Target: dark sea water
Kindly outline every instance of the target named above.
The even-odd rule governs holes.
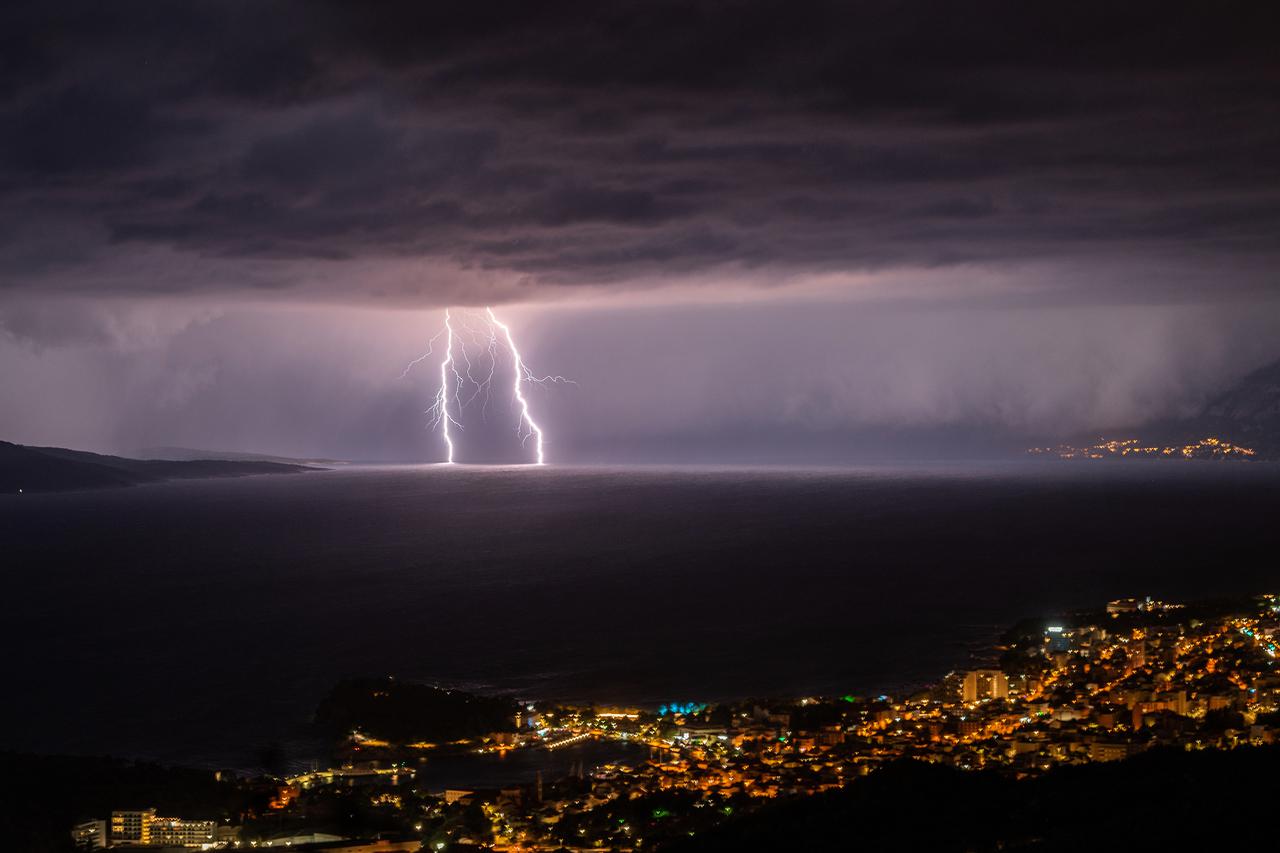
[[[290,476],[171,483],[108,491],[0,497],[0,632],[6,669],[0,748],[141,756],[197,765],[254,767],[274,757],[296,765],[316,755],[304,725],[326,689],[343,676],[387,674],[533,698],[652,703],[759,695],[886,691],[935,679],[1021,616],[1045,616],[1119,596],[1202,597],[1280,588],[1280,468],[1262,464],[1060,462],[809,470],[405,467],[350,469]]]

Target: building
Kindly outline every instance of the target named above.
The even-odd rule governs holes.
[[[1140,609],[1138,600],[1129,598],[1113,600],[1107,603],[1106,608],[1107,614],[1113,617],[1123,614],[1136,612]]]
[[[1181,716],[1188,716],[1190,709],[1190,705],[1187,698],[1185,689],[1180,691],[1171,691],[1161,695],[1160,700],[1163,704],[1164,710],[1170,711]]]
[[[168,817],[152,817],[150,824],[150,844],[169,846],[200,847],[214,844],[217,840],[217,825],[215,821],[207,820],[186,820]]]
[[[128,844],[139,845],[146,845],[151,843],[150,832],[151,822],[155,817],[155,808],[143,810],[121,810],[113,811],[111,816],[110,841],[112,845]]]
[[[173,817],[157,816],[155,808],[141,810],[120,810],[112,812],[108,846],[133,845],[137,846],[202,847],[213,845],[218,839],[218,829],[215,821],[189,820]]]
[[[962,698],[965,703],[972,703],[987,699],[1004,699],[1009,697],[1008,679],[1002,671],[991,669],[971,671],[965,675],[962,690]]]
[[[107,832],[107,820],[90,820],[78,824],[73,828],[71,833],[73,841],[76,847],[86,850],[98,850],[106,848],[109,843]]]
[[[270,848],[286,848],[298,845],[313,845],[328,844],[347,840],[342,836],[319,832],[309,831],[311,832],[299,832],[289,835],[282,835],[270,838],[261,842],[260,846]]]
[[[1060,625],[1050,625],[1045,628],[1045,641],[1051,653],[1062,652],[1067,652],[1071,650],[1071,640],[1070,636],[1064,627]]]
[[[1114,742],[1098,741],[1089,745],[1089,758],[1094,761],[1102,762],[1122,760],[1137,754],[1143,750],[1143,745],[1124,742]]]

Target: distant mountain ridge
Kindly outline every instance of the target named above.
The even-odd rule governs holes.
[[[320,469],[306,465],[261,461],[194,460],[180,461],[150,459],[142,460],[53,447],[32,447],[0,441],[0,494],[26,492],[49,492],[129,486],[175,479],[231,477],[265,474],[288,474]]]
[[[1211,400],[1197,416],[1187,423],[1188,428],[1206,435],[1222,435],[1236,443],[1256,449],[1260,454],[1272,458],[1280,458],[1280,360],[1250,373],[1228,391]]]
[[[1068,443],[1029,448],[1027,452],[1069,458],[1099,459],[1125,457],[1155,457],[1166,458],[1280,460],[1280,360],[1251,372],[1230,388],[1214,397],[1195,416],[1149,422],[1141,426],[1110,430],[1103,436],[1095,434]]]
[[[149,460],[178,461],[201,461],[270,462],[295,465],[337,465],[346,464],[339,460],[324,458],[302,458],[243,452],[207,450],[174,446],[163,446],[140,449],[136,451],[139,458]]]

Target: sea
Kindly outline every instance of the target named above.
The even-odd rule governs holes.
[[[172,482],[109,490],[0,496],[0,633],[4,665],[0,748],[40,753],[105,754],[211,768],[296,770],[324,762],[327,751],[308,725],[319,700],[342,677],[387,675],[533,701],[588,701],[643,706],[752,697],[896,693],[929,683],[987,651],[1011,622],[1055,617],[1118,597],[1151,596],[1173,600],[1253,594],[1280,589],[1280,466],[1261,463],[1070,461],[1054,460],[819,468],[347,466],[302,474]],[[473,764],[460,777],[486,775]]]

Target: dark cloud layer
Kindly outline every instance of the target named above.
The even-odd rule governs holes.
[[[748,282],[837,272],[1037,265],[1027,287],[1081,299],[1178,299],[1272,292],[1280,221],[1280,74],[1272,41],[1280,15],[1264,4],[932,2],[898,3],[116,3],[6,4],[0,25],[0,285],[9,290],[186,291],[309,289],[356,300],[386,288],[352,276],[339,262],[401,263],[426,259],[443,269],[515,277],[525,297],[553,293],[562,285],[632,286],[739,270]],[[421,304],[490,296],[458,283],[415,283],[408,294]],[[219,259],[197,271],[182,258]]]
[[[1262,3],[1092,2],[1053,4],[993,0],[516,2],[15,2],[0,5],[0,438],[124,451],[164,444],[382,459],[438,459],[441,438],[426,427],[436,372],[400,373],[440,325],[442,306],[500,304],[532,362],[579,384],[533,395],[554,459],[829,459],[866,450],[867,436],[911,429],[929,436],[1066,435],[1192,412],[1215,391],[1280,353],[1280,69],[1277,6]],[[495,421],[468,424],[468,454],[495,459],[510,451],[510,401],[495,400]]]

